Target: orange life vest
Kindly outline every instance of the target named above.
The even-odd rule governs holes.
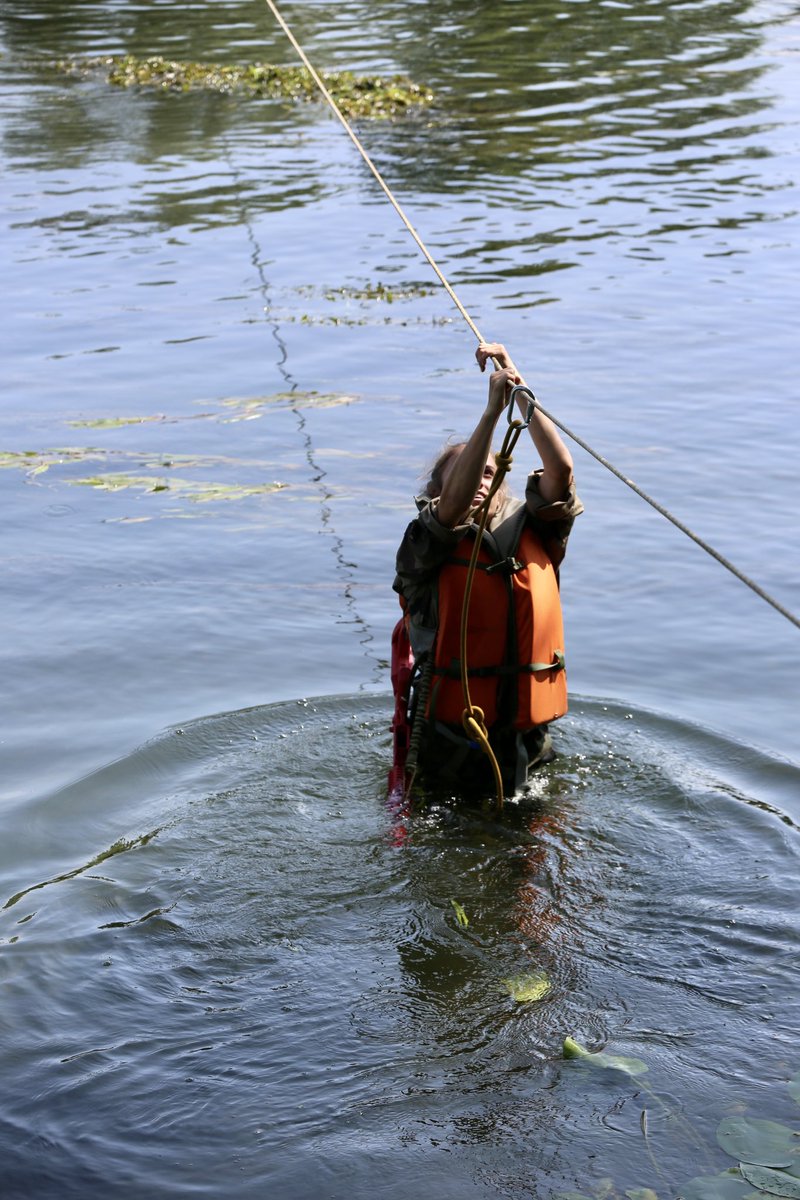
[[[568,711],[562,616],[557,573],[536,532],[524,526],[512,554],[503,559],[491,535],[484,535],[473,582],[467,625],[467,646],[471,702],[483,710],[488,729],[498,723],[521,731],[557,719]],[[467,556],[452,556],[441,569],[438,586],[439,614],[432,683],[427,714],[430,719],[460,725],[464,707],[459,667],[461,616],[471,542],[466,541]]]

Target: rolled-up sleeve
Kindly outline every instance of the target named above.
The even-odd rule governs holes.
[[[576,492],[573,481],[560,500],[548,502],[539,493],[539,484],[543,472],[539,470],[530,474],[527,481],[525,500],[531,523],[540,535],[554,565],[558,568],[565,555],[567,542],[575,520],[585,509]]]
[[[405,595],[405,588],[396,586],[398,582],[418,583],[435,574],[469,529],[468,523],[451,529],[438,521],[436,514],[436,501],[426,497],[418,497],[416,501],[418,508],[418,516],[408,525],[397,553],[395,589]]]
[[[436,501],[426,497],[418,497],[416,502],[419,510],[416,518],[408,525],[397,553],[396,572],[393,589],[405,599],[413,626],[435,630],[437,622],[436,602],[437,592],[436,583],[439,569],[471,527],[467,524],[450,528],[439,522],[436,516]]]

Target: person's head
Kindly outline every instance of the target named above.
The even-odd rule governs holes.
[[[445,445],[431,467],[424,494],[432,498],[436,498],[440,495],[446,479],[466,445],[465,441]],[[487,470],[478,492],[484,495],[496,470],[496,463],[494,454],[490,453],[487,463]],[[497,511],[507,496],[507,484],[505,479],[493,499],[491,516]]]
[[[466,446],[466,442],[458,442],[456,443],[449,443],[444,446],[430,468],[429,475],[424,494],[432,498],[436,498],[440,495],[448,467],[452,467],[455,460],[461,453]]]

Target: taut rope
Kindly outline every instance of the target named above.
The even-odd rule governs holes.
[[[504,803],[504,789],[501,771],[489,739],[483,710],[472,704],[469,688],[467,645],[468,615],[477,562],[493,498],[500,488],[512,464],[512,452],[523,430],[529,426],[536,402],[533,392],[524,385],[517,385],[509,391],[508,426],[501,449],[495,456],[496,470],[490,488],[479,509],[480,517],[467,572],[461,614],[459,659],[462,694],[464,705],[462,724],[466,733],[476,741],[490,760],[494,777],[498,812],[502,811]],[[524,392],[529,398],[526,420],[512,419],[514,401],[517,395]]]
[[[481,343],[484,339],[475,323],[441,270],[348,122],[272,0],[265,2],[363,159],[472,332]],[[537,400],[538,410],[566,435],[725,568],[794,625],[800,629],[800,619],[773,597],[763,588],[631,480],[581,438],[545,409]]]

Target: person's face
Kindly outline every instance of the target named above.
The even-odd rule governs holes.
[[[497,471],[497,466],[494,455],[490,454],[487,460],[480,483],[470,507],[475,508],[483,502],[489,491]],[[447,462],[442,474],[442,483],[444,484],[455,467],[463,448]],[[500,490],[493,498],[490,508],[489,517],[493,517],[499,509],[501,502]]]

